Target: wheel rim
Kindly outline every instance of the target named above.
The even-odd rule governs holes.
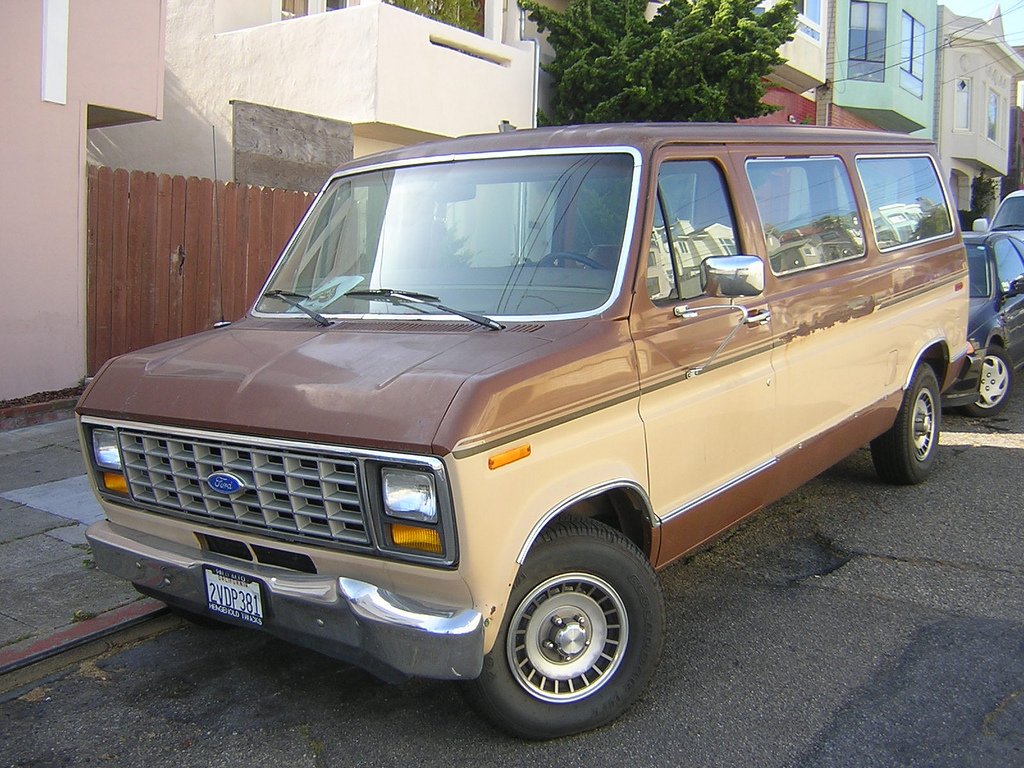
[[[930,390],[922,389],[919,393],[916,401],[914,411],[913,438],[915,458],[919,461],[925,461],[933,449],[938,425],[936,414],[935,401]]]
[[[625,653],[629,634],[627,614],[621,598],[607,582],[590,574],[572,573],[558,575],[540,584],[525,597],[512,617],[508,633],[507,654],[513,676],[529,694],[544,701],[560,703],[575,701],[593,694],[612,678]]]
[[[977,406],[986,409],[995,407],[1000,404],[1007,392],[1009,381],[1009,371],[1003,360],[999,356],[991,355],[985,357],[982,370]]]

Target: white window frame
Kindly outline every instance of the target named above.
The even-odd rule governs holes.
[[[973,79],[969,77],[956,77],[953,82],[953,131],[971,133],[973,121],[972,116],[973,100],[972,96],[973,84]],[[964,122],[960,123],[963,117]]]
[[[825,5],[824,0],[797,0],[796,5],[798,9],[797,31],[818,43],[822,43],[822,30],[824,26],[823,16],[825,12]],[[814,6],[817,11],[815,15],[806,12],[809,5]]]
[[[985,135],[988,140],[999,145],[1004,132],[1000,130],[1002,113],[1003,113],[1000,95],[993,88],[988,88],[988,97],[986,105],[986,128]]]

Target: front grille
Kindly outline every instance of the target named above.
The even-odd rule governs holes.
[[[132,499],[151,509],[210,525],[323,544],[328,541],[346,545],[370,546],[371,540],[360,492],[359,465],[354,459],[293,447],[263,447],[225,439],[196,438],[125,428],[119,430],[122,457]],[[214,491],[206,482],[213,473],[228,473],[242,482],[242,488],[231,495]]]

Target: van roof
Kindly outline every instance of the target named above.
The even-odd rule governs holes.
[[[441,157],[456,154],[570,147],[633,146],[646,153],[667,144],[765,144],[770,145],[821,144],[826,146],[851,145],[885,148],[901,151],[929,151],[935,146],[930,140],[885,132],[797,125],[768,125],[721,123],[626,123],[622,124],[600,124],[515,130],[503,133],[483,134],[421,143],[375,155],[371,162],[389,162],[428,157]],[[342,166],[346,168],[367,164],[365,157]]]

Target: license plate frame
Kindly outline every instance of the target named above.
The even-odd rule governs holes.
[[[263,585],[260,580],[217,566],[203,565],[207,609],[213,614],[239,620],[262,628],[265,618],[263,592]]]

